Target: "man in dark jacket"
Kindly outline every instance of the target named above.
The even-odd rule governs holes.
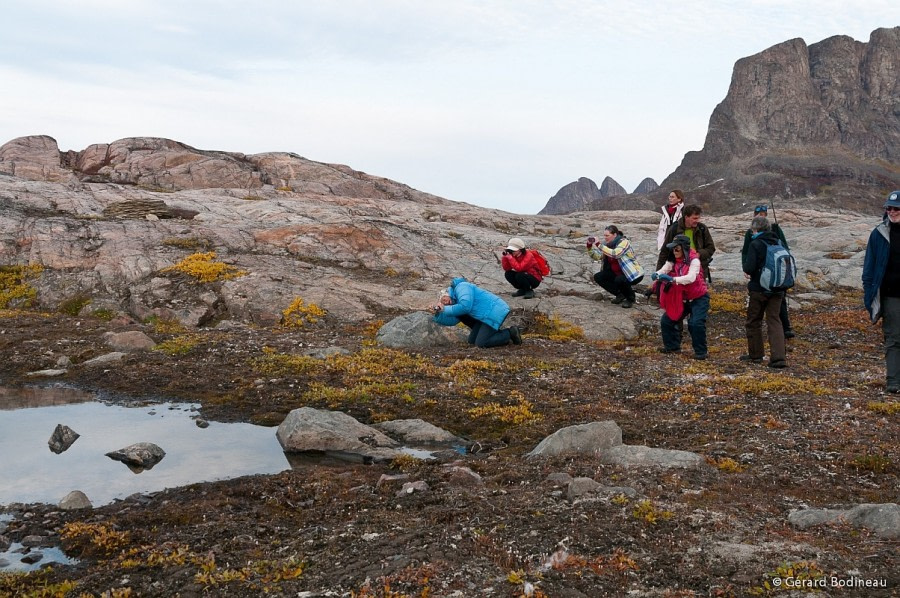
[[[764,216],[756,216],[751,223],[752,239],[742,263],[744,273],[750,276],[748,283],[749,300],[746,319],[746,330],[748,345],[748,354],[741,356],[741,360],[756,363],[762,363],[765,350],[762,334],[762,320],[765,315],[770,353],[769,368],[783,368],[787,366],[784,333],[779,314],[784,295],[784,291],[774,292],[766,291],[759,282],[765,264],[768,246],[778,244],[779,239],[771,229],[771,225]]]
[[[871,232],[866,249],[863,267],[862,278],[864,294],[864,304],[874,324],[881,318],[884,337],[886,369],[886,392],[891,393],[900,393],[900,189],[889,194],[884,206],[885,213],[882,222]]]
[[[659,253],[656,268],[658,272],[669,258],[670,251],[667,247],[672,241],[676,235],[685,235],[691,239],[691,248],[696,251],[700,259],[702,268],[707,279],[711,282],[711,277],[709,269],[709,264],[716,249],[712,238],[707,227],[700,221],[702,214],[702,208],[697,205],[689,205],[684,208],[682,217],[667,230],[665,241]]]
[[[780,314],[779,314],[786,339],[794,338],[796,335],[791,326],[788,311],[788,302],[786,294],[781,305]],[[771,222],[772,231],[778,238],[785,249],[789,249],[786,238],[781,228],[776,222]],[[741,254],[742,261],[745,258],[751,242],[753,232],[749,227],[745,233]],[[761,216],[767,217],[768,205],[757,205],[754,210],[754,217]]]

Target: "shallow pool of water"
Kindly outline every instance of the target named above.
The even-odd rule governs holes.
[[[71,491],[79,490],[85,493],[95,507],[138,493],[254,474],[272,474],[291,468],[275,434],[277,429],[242,423],[210,423],[205,429],[196,426],[197,406],[189,404],[168,403],[137,407],[127,407],[108,404],[87,393],[63,387],[16,389],[0,387],[0,505],[37,502],[56,504]],[[125,464],[110,459],[105,454],[139,442],[153,442],[166,452],[165,458],[151,469],[134,474]],[[51,452],[48,442],[57,424],[67,425],[81,435],[69,449],[59,454]]]

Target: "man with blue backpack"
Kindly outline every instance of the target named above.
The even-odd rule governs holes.
[[[767,218],[763,216],[755,216],[751,223],[751,240],[742,264],[744,273],[749,275],[748,287],[749,297],[746,320],[746,330],[748,345],[748,354],[740,356],[740,360],[755,363],[762,363],[765,350],[762,333],[762,321],[765,317],[770,351],[769,367],[778,369],[787,367],[784,330],[780,318],[779,313],[786,288],[793,285],[793,279],[796,272],[793,259],[780,242]]]
[[[787,294],[785,296],[781,305],[779,316],[781,321],[784,332],[785,339],[790,339],[796,336],[789,319]],[[775,233],[785,249],[790,249],[783,231],[776,221],[771,223],[773,233]],[[752,237],[753,232],[749,227],[745,233],[741,254],[742,261],[746,256]],[[754,217],[759,216],[767,217],[768,213],[768,205],[763,204],[755,206],[754,213]]]

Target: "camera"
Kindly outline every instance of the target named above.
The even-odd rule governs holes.
[[[509,255],[512,253],[507,249],[505,249],[502,251],[503,255]]]

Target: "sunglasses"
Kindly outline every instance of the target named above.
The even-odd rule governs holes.
[[[889,212],[900,211],[900,207],[886,207],[885,210]]]
[[[766,212],[767,214],[768,209],[768,205],[757,205],[754,210],[754,213]]]

